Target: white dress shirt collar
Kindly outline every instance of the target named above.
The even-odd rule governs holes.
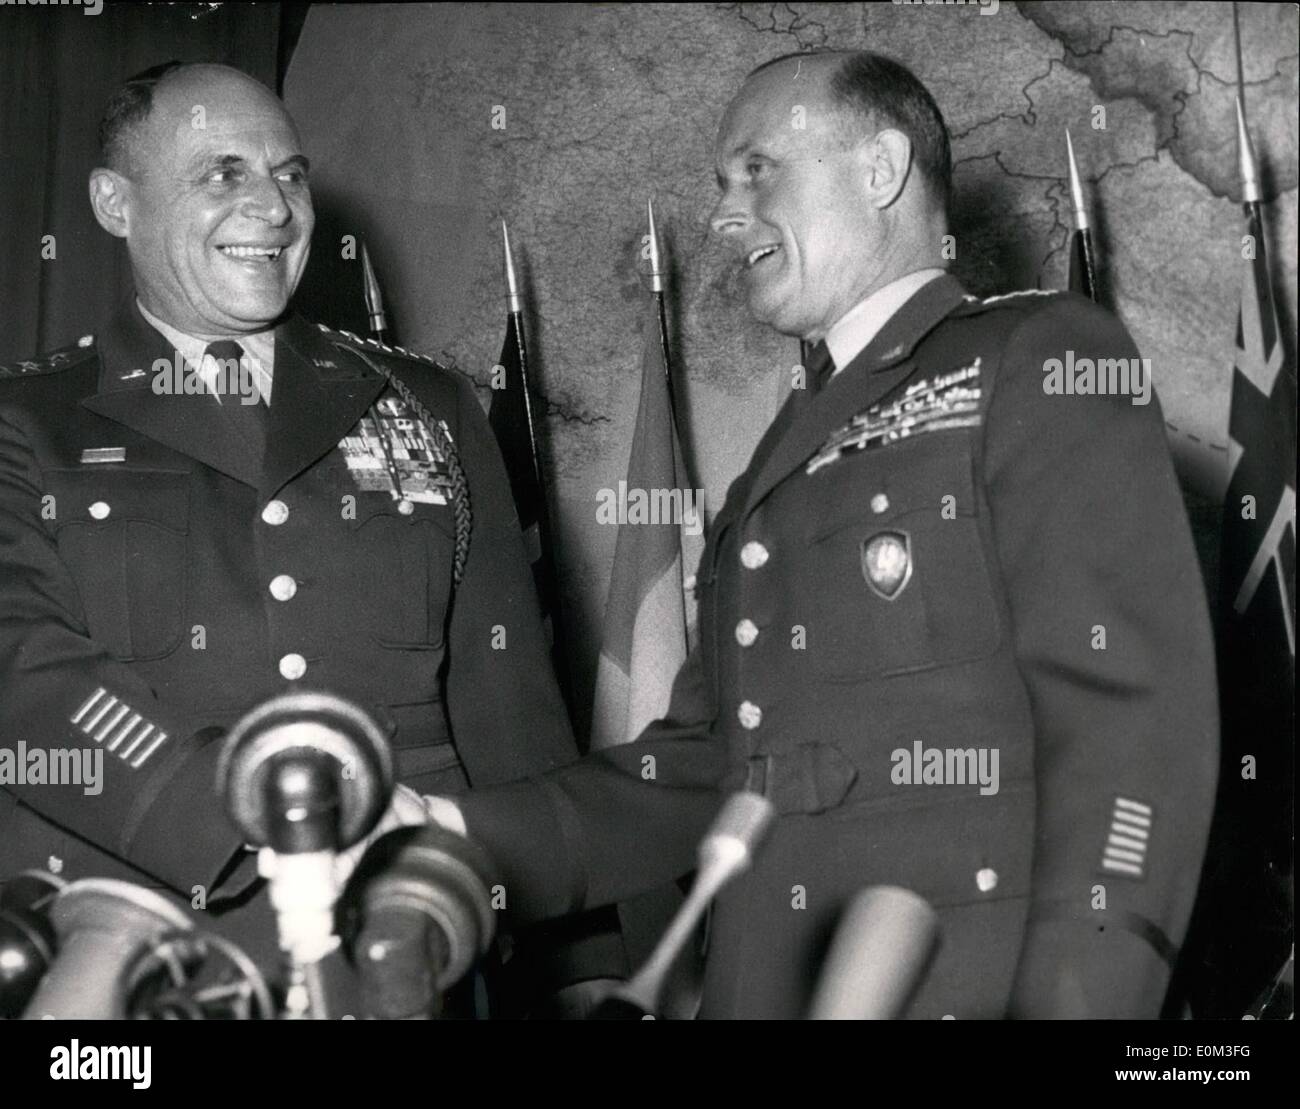
[[[217,387],[218,368],[215,359],[204,356],[210,340],[195,337],[171,327],[154,315],[137,300],[137,306],[143,318],[179,352],[188,365],[195,368],[206,389],[217,397],[219,403],[222,399],[222,393]],[[263,401],[269,406],[273,376],[275,333],[273,328],[263,332],[230,337],[245,350],[245,357],[254,385]],[[235,387],[238,382],[232,382],[230,387]]]
[[[830,328],[825,341],[835,365],[835,373],[852,362],[876,336],[889,319],[922,287],[947,271],[940,268],[927,268],[912,272],[877,290],[851,309]]]

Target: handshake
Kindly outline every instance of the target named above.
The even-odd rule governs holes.
[[[464,837],[468,835],[464,817],[458,805],[450,798],[419,794],[409,787],[399,784],[394,789],[391,802],[372,831],[352,847],[338,854],[334,862],[334,877],[340,887],[346,884],[370,846],[385,835],[402,827],[434,824]],[[265,865],[259,858],[259,868],[266,877]]]

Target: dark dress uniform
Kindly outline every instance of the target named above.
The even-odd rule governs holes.
[[[633,743],[526,782],[463,797],[467,825],[504,866],[512,911],[527,918],[613,901],[685,873],[723,792],[747,788],[770,797],[780,815],[752,870],[720,895],[713,912],[701,1016],[802,1017],[839,915],[856,890],[881,883],[914,889],[938,910],[942,944],[908,1014],[917,1018],[1156,1017],[1194,898],[1215,789],[1218,712],[1205,595],[1157,404],[1134,405],[1127,396],[1051,395],[1043,388],[1047,358],[1135,358],[1134,344],[1111,314],[1072,294],[1029,294],[979,301],[946,274],[917,291],[860,354],[815,395],[794,393],[729,491],[698,571],[701,643],[678,674],[668,715]],[[975,781],[997,753],[998,776]],[[930,774],[933,750],[946,769]]]
[[[263,699],[297,686],[334,690],[375,711],[391,730],[398,779],[422,792],[449,792],[547,771],[578,757],[553,674],[506,475],[486,419],[467,380],[426,360],[290,318],[276,330],[273,393],[260,457],[233,422],[251,418],[233,397],[154,394],[154,362],[177,357],[131,302],[102,332],[60,352],[0,372],[0,742],[11,748],[94,748],[103,752],[103,789],[92,796],[76,785],[10,784],[0,791],[0,880],[26,867],[58,867],[65,878],[117,877],[219,902],[252,872],[242,864],[220,885],[218,877],[245,853],[214,792],[218,731]],[[362,487],[340,444],[369,412],[397,396],[371,363],[388,367],[445,427],[468,481],[472,528],[463,578],[453,589],[455,502],[445,494],[399,507],[386,488]],[[263,912],[262,939],[275,940]]]

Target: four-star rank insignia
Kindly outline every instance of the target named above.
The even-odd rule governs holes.
[[[907,533],[895,530],[886,530],[864,539],[861,544],[861,567],[864,579],[873,592],[884,600],[893,601],[900,595],[912,578],[913,564],[910,538]]]

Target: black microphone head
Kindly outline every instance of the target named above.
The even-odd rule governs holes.
[[[496,867],[482,847],[463,836],[434,825],[404,827],[386,834],[370,846],[350,881],[341,906],[345,942],[364,979],[377,976],[390,979],[392,972],[375,964],[374,954],[404,950],[436,962],[431,978],[440,992],[457,982],[490,947],[497,926],[491,891],[496,882]],[[425,938],[413,937],[412,930],[432,925],[435,931]]]
[[[54,898],[67,883],[46,872],[26,871],[4,882],[0,889],[0,1019],[15,1019],[21,1015],[55,956],[57,939],[49,911]]]
[[[337,843],[321,845],[341,850],[358,842],[374,827],[391,799],[394,780],[392,758],[386,735],[370,714],[346,699],[323,691],[302,690],[275,697],[255,707],[235,724],[226,739],[217,766],[217,788],[236,827],[249,843],[261,847],[283,838],[303,844],[290,849],[305,850],[320,836],[316,826],[330,821],[337,830]],[[318,769],[327,766],[337,793],[336,802],[320,784]],[[285,827],[297,821],[317,830],[294,833]]]

